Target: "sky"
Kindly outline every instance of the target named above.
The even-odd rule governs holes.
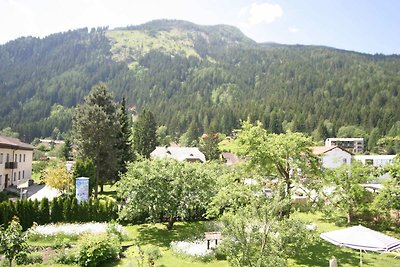
[[[400,54],[400,1],[395,0],[260,0],[132,0],[0,0],[0,45],[23,36],[45,37],[50,34],[86,27],[108,26],[112,28],[130,25],[138,25],[156,19],[177,19],[190,21],[202,25],[224,24],[236,26],[247,36],[258,42],[271,42],[287,44],[321,45],[365,53]]]

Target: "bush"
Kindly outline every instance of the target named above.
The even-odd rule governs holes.
[[[29,254],[28,254],[25,252],[21,252],[16,256],[15,260],[18,265],[25,265],[38,263],[42,263],[44,261],[40,252],[36,252]]]
[[[78,251],[76,250],[66,249],[61,251],[60,251],[53,260],[55,263],[69,265],[77,264],[78,262]]]
[[[0,192],[0,202],[7,201],[8,199],[8,194],[5,192]]]
[[[115,236],[101,235],[91,236],[87,235],[83,236],[79,244],[78,265],[87,267],[94,266],[98,266],[103,263],[109,261],[114,260],[118,258],[121,251],[121,246],[118,240]]]

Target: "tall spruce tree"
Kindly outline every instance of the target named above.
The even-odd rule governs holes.
[[[153,114],[149,110],[144,109],[142,113],[138,117],[134,124],[133,133],[133,145],[134,151],[146,158],[150,158],[150,153],[156,148],[157,144],[157,138],[156,131],[157,127],[155,119]]]
[[[115,178],[118,171],[118,165],[119,155],[116,144],[117,136],[120,128],[116,115],[116,106],[112,96],[104,84],[100,84],[93,87],[90,93],[85,99],[84,104],[78,106],[75,111],[73,119],[73,131],[76,142],[78,146],[78,153],[80,158],[87,158],[92,160],[96,168],[95,175],[95,198],[97,196],[99,184],[103,192],[103,186],[106,182]]]
[[[120,154],[119,158],[118,167],[118,171],[121,173],[125,173],[127,169],[127,163],[133,161],[134,157],[131,139],[132,135],[130,119],[129,118],[126,107],[126,101],[124,96],[121,102],[117,109],[117,116],[119,123],[120,128],[117,136],[117,140],[116,147]]]

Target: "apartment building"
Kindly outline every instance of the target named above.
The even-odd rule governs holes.
[[[353,153],[363,153],[364,151],[364,138],[327,138],[325,141],[325,146],[331,147],[332,146],[339,146]]]
[[[32,162],[34,146],[20,141],[19,139],[2,136],[0,136],[0,191],[2,191],[7,187],[25,182],[31,178],[32,172]]]

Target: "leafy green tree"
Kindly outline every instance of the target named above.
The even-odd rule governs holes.
[[[312,233],[306,229],[306,223],[292,219],[277,220],[273,217],[271,212],[274,208],[271,203],[265,202],[266,205],[259,207],[242,207],[235,213],[228,212],[223,215],[221,219],[223,226],[222,233],[225,241],[221,243],[221,249],[227,256],[229,263],[233,266],[254,266],[258,267],[277,266],[287,266],[287,258],[304,253],[306,246],[311,242],[314,237]]]
[[[218,177],[217,194],[213,196],[207,212],[209,218],[218,218],[222,223],[222,233],[225,241],[221,243],[220,248],[227,256],[229,263],[233,266],[286,266],[288,257],[295,255],[301,255],[305,248],[310,242],[314,235],[305,228],[306,223],[290,218],[279,216],[286,203],[282,203],[279,191],[274,189],[270,195],[266,195],[263,191],[266,186],[266,178],[259,175],[255,172],[240,168],[234,168],[233,170]],[[251,177],[251,183],[245,183]]]
[[[380,191],[378,195],[374,200],[374,206],[380,213],[384,213],[388,214],[392,210],[400,210],[400,161],[398,157],[394,163],[390,164],[385,168],[385,172],[387,171],[391,177],[384,183],[384,188]]]
[[[149,158],[152,151],[156,148],[157,144],[157,138],[156,131],[157,127],[156,122],[154,116],[151,111],[144,109],[142,113],[138,117],[134,123],[133,134],[133,145],[134,151],[145,158]]]
[[[1,229],[0,238],[0,253],[4,255],[9,262],[9,266],[11,267],[13,261],[17,255],[27,249],[28,246],[26,242],[26,234],[22,231],[22,227],[19,222],[18,218],[14,217],[9,225],[6,230]]]
[[[361,184],[369,182],[377,177],[377,173],[373,166],[365,165],[358,161],[354,161],[351,165],[344,164],[340,167],[327,172],[326,177],[328,184],[334,186],[334,192],[330,195],[327,196],[330,204],[334,209],[339,211],[346,215],[349,224],[353,221],[356,215],[366,210],[371,200],[370,192],[365,189]]]
[[[118,171],[122,173],[125,173],[127,169],[127,163],[132,161],[134,158],[132,145],[131,138],[132,140],[131,124],[128,115],[126,107],[126,101],[124,96],[121,102],[117,109],[117,116],[119,123],[120,128],[117,134],[117,141],[116,146],[119,154]]]
[[[46,169],[44,175],[44,179],[46,184],[52,187],[61,191],[62,192],[67,192],[71,187],[71,183],[72,183],[70,175],[66,169],[66,167],[61,163],[59,163],[55,166],[51,166]]]
[[[167,127],[164,125],[162,125],[158,127],[156,131],[157,139],[158,144],[162,146],[169,146],[172,140],[172,138],[171,136],[167,134]]]
[[[218,134],[216,133],[211,133],[207,134],[204,134],[201,139],[199,148],[201,152],[205,154],[207,160],[218,160],[220,157],[220,153],[218,144],[221,141]]]
[[[0,135],[8,137],[17,138],[19,137],[19,133],[18,132],[14,132],[11,127],[7,127],[5,128],[0,131]]]
[[[85,99],[85,103],[77,107],[74,114],[73,123],[73,130],[78,149],[79,157],[83,159],[87,158],[92,160],[96,168],[95,177],[95,183],[94,187],[95,197],[97,197],[99,184],[103,192],[103,185],[108,181],[116,177],[118,169],[119,153],[116,147],[117,142],[116,139],[119,129],[116,113],[115,104],[111,95],[104,84],[94,86],[89,94]]]
[[[280,195],[281,201],[290,200],[291,196],[291,190],[294,183],[305,179],[316,178],[320,172],[320,163],[317,157],[311,152],[310,148],[313,144],[311,139],[300,133],[295,133],[289,132],[285,134],[269,134],[266,130],[262,128],[261,123],[254,125],[248,121],[244,121],[235,141],[236,148],[233,149],[237,154],[245,156],[248,159],[247,162],[249,168],[256,171],[261,175],[265,177],[274,177],[278,178]],[[289,215],[291,207],[290,201],[287,201],[287,206],[283,208],[281,215],[285,216]]]
[[[129,165],[128,171],[117,184],[118,192],[118,197],[128,200],[121,212],[121,217],[129,220],[135,218],[135,216],[144,212],[148,213],[151,219],[158,220],[163,217],[168,221],[167,229],[171,230],[175,221],[179,217],[185,219],[189,214],[191,210],[205,208],[215,190],[214,186],[216,174],[216,168],[194,163],[180,162],[173,160],[143,160],[145,161],[134,162]]]

